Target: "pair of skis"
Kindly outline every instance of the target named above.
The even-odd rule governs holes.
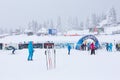
[[[46,60],[46,64],[47,70],[54,68],[56,68],[56,53],[55,49],[48,49],[48,46],[46,51],[45,49]],[[51,52],[51,50],[52,50],[52,51]],[[52,64],[52,62],[53,62],[53,63]]]

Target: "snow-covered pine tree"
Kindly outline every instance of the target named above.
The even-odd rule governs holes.
[[[74,27],[75,29],[80,30],[80,27],[78,17],[75,18]]]
[[[67,20],[67,29],[70,28],[68,29],[73,29],[74,28],[73,23],[73,18],[69,16]],[[69,26],[69,27],[68,28],[68,26]]]
[[[84,28],[84,23],[82,21],[80,24],[80,30],[83,30]]]
[[[29,22],[28,27],[28,29],[34,31],[34,33],[36,33],[38,29],[38,25],[37,21],[31,20],[33,21]]]
[[[107,20],[109,25],[116,24],[117,20],[116,15],[116,11],[114,7],[112,7],[107,14]]]
[[[100,22],[106,19],[106,14],[104,13],[103,12],[100,16]]]
[[[78,17],[77,16],[75,17],[68,17],[67,24],[67,29],[72,30],[80,30],[80,27]]]
[[[0,34],[3,34],[4,32],[4,31],[1,27],[0,29]]]
[[[98,22],[97,23],[97,18],[96,14],[92,14],[91,19],[91,25],[89,25],[93,28],[95,28],[97,26]]]
[[[57,26],[56,27],[58,32],[63,32],[63,28],[64,28],[62,25],[61,19],[60,15],[57,19]]]
[[[87,18],[84,26],[86,30],[87,29],[90,28],[90,22],[89,18]]]
[[[52,19],[50,22],[50,29],[54,29],[54,24]]]
[[[43,25],[42,27],[46,29],[49,29],[49,27],[46,21],[45,22],[44,20]]]

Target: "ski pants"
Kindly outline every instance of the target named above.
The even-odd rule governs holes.
[[[29,53],[28,58],[28,60],[32,60],[33,58],[33,53]]]
[[[91,51],[91,55],[94,54],[95,56],[95,49],[92,49]]]

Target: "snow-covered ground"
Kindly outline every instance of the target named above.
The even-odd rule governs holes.
[[[25,50],[17,50],[15,55],[13,55],[12,56],[11,51],[0,51],[0,80],[120,80],[120,75],[119,77],[120,71],[120,52],[115,52],[117,51],[112,52],[108,52],[104,50],[98,50],[96,51],[96,55],[90,55],[90,52],[86,51],[73,50],[71,51],[71,55],[67,55],[67,50],[65,49],[57,49],[56,52],[56,68],[54,69],[47,70],[46,63],[46,58],[44,53],[44,49],[36,49],[34,54],[33,61],[27,61],[28,52],[26,48]]]
[[[32,41],[36,43],[37,42],[43,43],[49,41],[51,41],[55,43],[59,43],[62,42],[60,43],[64,42],[62,43],[67,42],[77,43],[81,38],[85,36],[86,35],[76,36],[39,36],[35,35],[31,36],[23,35],[15,35],[11,36],[8,36],[4,38],[2,38],[0,39],[0,43],[2,43],[6,44],[7,42],[7,44],[14,43],[18,43],[16,44],[21,43]],[[112,43],[120,41],[120,37],[119,39],[120,34],[117,34],[113,35],[95,35],[95,36],[101,44],[101,42],[111,42],[112,42]]]
[[[56,68],[54,69],[47,70],[46,63],[46,57],[44,53],[46,51],[43,49],[35,49],[34,55],[33,57],[33,61],[27,61],[28,54],[28,50],[27,49],[23,49],[21,50],[16,50],[15,55],[12,55],[10,50],[0,50],[0,80],[120,80],[120,75],[119,77],[120,71],[120,52],[115,51],[115,49],[113,49],[113,52],[108,52],[104,49],[101,49],[96,51],[96,55],[90,55],[90,52],[86,51],[81,51],[73,49],[72,48],[71,55],[67,55],[67,49],[57,49],[56,52]],[[69,41],[73,42],[77,42],[82,36],[70,37],[72,36],[54,36],[52,37],[48,36],[44,37],[30,36],[29,37],[20,35],[21,36],[10,36],[0,39],[1,42],[7,43],[11,41],[14,42],[18,43],[20,41],[27,41],[31,40],[36,41],[46,41],[50,40],[54,42],[58,42],[62,41],[69,42]],[[119,41],[120,39],[119,37],[120,35],[100,35],[96,36],[100,42],[110,42]]]

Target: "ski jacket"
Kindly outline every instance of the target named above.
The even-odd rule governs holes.
[[[68,49],[70,52],[71,48],[71,47],[72,46],[68,45]]]
[[[111,48],[113,46],[111,42],[110,45]]]
[[[90,47],[90,43],[88,43],[87,45],[88,49]]]
[[[95,46],[93,42],[90,46],[91,50],[95,49]]]
[[[28,45],[28,50],[31,55],[34,51],[32,43],[32,41],[30,41]]]

